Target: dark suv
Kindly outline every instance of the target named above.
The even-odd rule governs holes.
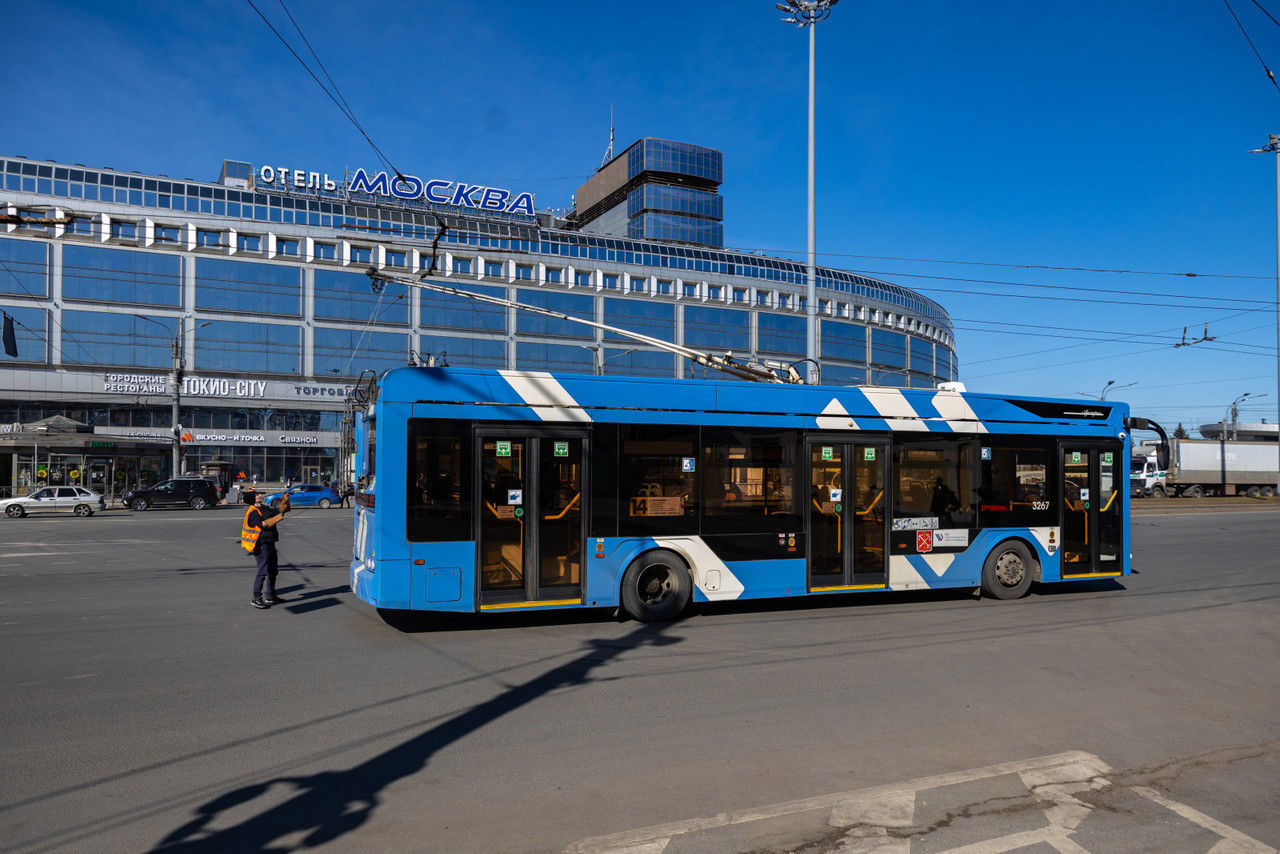
[[[155,507],[189,507],[193,509],[203,509],[215,506],[218,502],[216,485],[207,480],[196,478],[178,478],[164,481],[152,487],[140,488],[126,491],[122,497],[126,506],[133,510],[140,511]]]

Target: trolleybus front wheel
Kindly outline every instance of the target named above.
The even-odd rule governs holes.
[[[627,613],[642,622],[661,622],[673,620],[683,611],[691,598],[692,584],[688,570],[681,559],[670,551],[656,550],[641,555],[630,564],[623,577],[621,593],[622,604]]]
[[[1024,544],[1016,540],[1008,540],[999,544],[989,555],[985,562],[982,575],[982,593],[998,599],[1016,599],[1026,595],[1033,579],[1034,559]]]

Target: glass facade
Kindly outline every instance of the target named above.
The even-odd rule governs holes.
[[[196,341],[193,366],[201,370],[259,374],[299,374],[301,357],[300,344],[300,329],[297,325],[225,321],[210,321],[207,327],[194,330]]]
[[[314,332],[314,372],[317,377],[328,375],[350,376],[357,366],[361,369],[372,369],[379,373],[392,368],[406,365],[408,357],[408,335],[402,334],[361,330],[316,328]]]
[[[301,269],[293,265],[256,263],[208,258],[200,258],[195,262],[196,308],[296,317],[300,315],[301,303]]]
[[[687,143],[648,138],[632,146],[628,153],[628,179],[646,171],[661,172],[698,177],[718,184],[723,182],[723,154],[717,150]]]
[[[362,324],[371,318],[376,323],[394,323],[403,325],[408,319],[408,301],[398,294],[386,291],[382,294],[374,294],[370,286],[370,279],[364,274],[321,269],[314,272],[314,316],[318,319],[358,321]]]
[[[603,357],[605,373],[690,376],[689,363],[578,324],[391,284],[377,295],[359,268],[371,263],[406,269],[411,262],[427,269],[437,221],[420,205],[382,197],[244,189],[0,157],[0,175],[9,202],[24,211],[56,208],[65,224],[25,226],[0,239],[0,305],[19,322],[20,363],[154,369],[169,367],[172,335],[180,316],[186,318],[188,370],[329,378],[403,364],[414,354],[446,354],[451,365],[592,370]],[[737,357],[799,358],[804,353],[803,263],[710,247],[647,242],[657,239],[721,244],[723,200],[709,189],[723,177],[722,155],[710,148],[645,139],[626,154],[629,171],[687,176],[693,185],[642,184],[626,197],[639,233],[631,240],[565,230],[518,215],[488,217],[454,208],[440,244],[439,280],[460,289],[504,297],[715,352],[733,351]],[[842,270],[819,268],[823,380],[925,386],[956,377],[951,321],[939,305],[909,289]],[[102,213],[103,201],[129,207]],[[354,228],[377,237],[348,238]]]
[[[39,298],[48,297],[47,265],[47,244],[28,240],[0,239],[0,293]]]
[[[165,369],[172,364],[171,346],[177,328],[176,321],[169,322],[170,329],[166,330],[162,321],[153,322],[130,314],[67,310],[62,312],[62,337],[64,342],[63,363],[79,365],[107,365],[125,368],[138,367]],[[75,346],[67,348],[66,341],[75,342]]]
[[[68,244],[63,247],[62,294],[65,299],[161,306],[179,306],[181,299],[181,256],[154,252]]]

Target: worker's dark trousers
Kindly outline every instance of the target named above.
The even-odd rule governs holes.
[[[274,597],[278,572],[278,555],[275,543],[258,543],[254,553],[257,565],[257,571],[254,582],[253,595],[254,599],[262,597],[264,579],[265,579],[267,596]]]

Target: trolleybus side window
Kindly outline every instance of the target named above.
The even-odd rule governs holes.
[[[409,420],[408,428],[407,503],[406,533],[409,541],[463,541],[472,539],[470,453],[469,422],[414,418]]]
[[[972,527],[974,521],[973,504],[976,496],[973,487],[971,441],[958,441],[907,443],[897,444],[894,451],[894,469],[896,492],[894,506],[894,519],[913,518],[921,520],[920,526],[943,529]]]
[[[984,527],[1031,527],[1057,524],[1057,507],[1052,468],[1049,463],[1053,455],[1048,446],[984,446],[980,478],[977,490],[980,524]]]
[[[758,533],[795,531],[801,522],[796,502],[795,475],[797,464],[798,433],[791,431],[759,431],[722,428],[704,428],[702,432],[704,473],[702,477],[704,508],[704,533]]]
[[[660,533],[679,533],[696,534],[698,530],[698,492],[697,453],[699,433],[697,427],[628,425],[622,427],[617,472],[621,514],[620,534],[624,536]]]

